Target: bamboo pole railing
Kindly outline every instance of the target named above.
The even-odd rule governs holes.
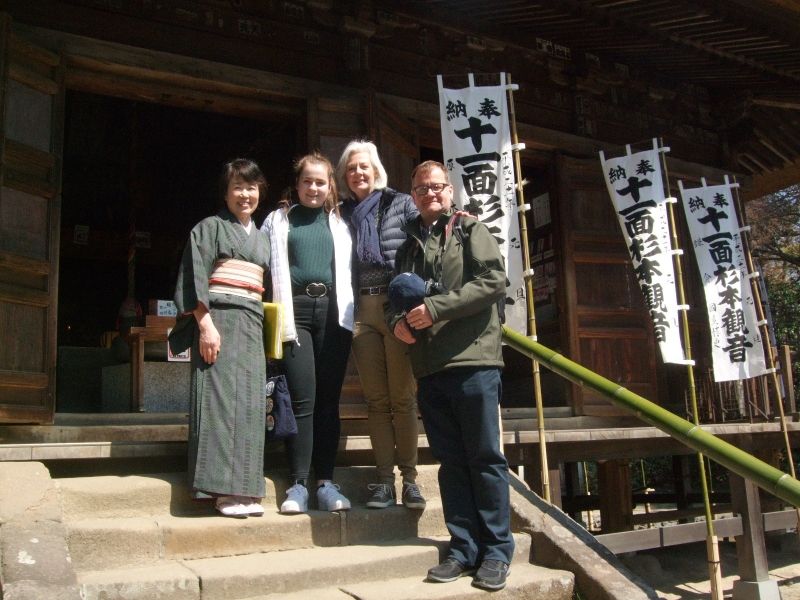
[[[800,506],[800,481],[729,443],[643,397],[592,371],[537,342],[531,340],[503,325],[503,339],[511,347],[532,359],[537,360],[543,366],[576,384],[596,391],[617,406],[629,410],[639,418],[674,438],[688,447],[704,455],[795,507]]]

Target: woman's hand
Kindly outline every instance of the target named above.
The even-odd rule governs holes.
[[[199,343],[199,348],[200,354],[206,363],[210,364],[214,364],[218,357],[221,346],[221,337],[213,322],[209,311],[203,304],[199,304],[193,312],[198,324],[200,334]]]
[[[221,338],[219,333],[209,315],[205,327],[201,325],[200,330],[199,348],[201,355],[205,361],[210,364],[214,364],[218,357],[221,345]]]

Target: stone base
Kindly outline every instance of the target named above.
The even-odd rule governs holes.
[[[143,398],[143,408],[145,412],[189,412],[189,404],[191,369],[191,363],[171,362],[143,362],[144,387]],[[130,412],[130,383],[131,371],[130,364],[103,367],[102,372],[102,412]]]
[[[732,600],[781,600],[781,596],[776,579],[758,582],[738,580],[733,583],[733,589]]]

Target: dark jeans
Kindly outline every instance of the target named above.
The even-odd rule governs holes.
[[[299,344],[293,342],[284,344],[284,366],[299,434],[286,441],[291,478],[295,480],[308,480],[312,465],[316,479],[332,479],[340,435],[339,399],[351,346],[352,333],[338,325],[336,297],[311,298],[305,295],[293,297],[295,320]]]
[[[418,380],[418,403],[432,454],[440,462],[439,483],[445,521],[451,536],[449,556],[468,566],[477,565],[485,558],[511,563],[515,542],[510,531],[510,507],[508,463],[500,451],[499,440],[498,406],[501,388],[500,371],[495,368],[455,368],[441,371]]]

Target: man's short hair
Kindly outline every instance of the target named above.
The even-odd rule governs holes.
[[[411,181],[412,185],[417,174],[426,174],[436,168],[440,169],[444,174],[446,183],[450,184],[449,174],[444,165],[440,162],[432,160],[428,160],[421,163],[415,167],[411,174]]]

